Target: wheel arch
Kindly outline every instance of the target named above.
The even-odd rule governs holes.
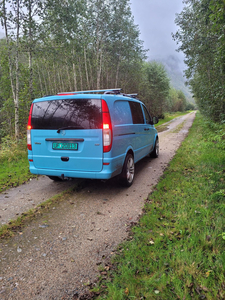
[[[134,159],[134,152],[132,148],[130,147],[126,150],[123,161],[123,166],[125,161],[125,160],[128,154],[131,154],[133,157]]]
[[[154,140],[154,145],[156,141],[158,139],[159,140],[158,134],[156,134]]]
[[[125,159],[123,165],[122,171],[119,177],[123,186],[130,187],[133,183],[135,171],[135,168],[134,163],[135,165],[134,158],[134,154],[132,150],[133,149],[129,149],[126,154]],[[131,159],[132,157],[132,161]]]

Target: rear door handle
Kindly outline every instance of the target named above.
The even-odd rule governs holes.
[[[148,131],[149,131],[149,128],[146,128],[143,130]]]
[[[69,161],[69,157],[61,157],[61,160],[65,162]]]

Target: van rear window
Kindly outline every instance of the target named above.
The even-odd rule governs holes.
[[[34,103],[32,114],[32,129],[58,129],[64,127],[73,127],[79,129],[100,129],[102,125],[101,100],[97,99],[67,99],[63,100],[55,100],[38,102]]]

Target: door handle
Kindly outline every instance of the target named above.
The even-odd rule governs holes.
[[[149,128],[146,128],[143,130],[148,131],[149,131]]]
[[[61,160],[65,162],[69,161],[69,157],[61,157]]]

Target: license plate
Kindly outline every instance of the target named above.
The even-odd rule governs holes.
[[[78,143],[62,142],[53,142],[52,147],[55,150],[78,150]]]

